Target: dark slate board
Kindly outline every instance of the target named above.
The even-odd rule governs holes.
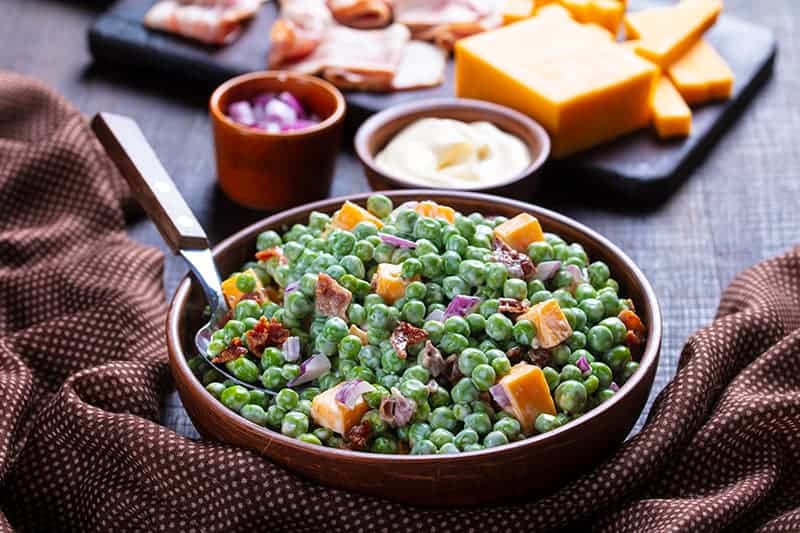
[[[726,102],[708,105],[693,111],[693,133],[689,139],[665,142],[658,140],[650,130],[644,130],[550,165],[548,175],[555,171],[560,179],[596,187],[618,199],[622,198],[648,204],[660,201],[678,186],[740,112],[758,88],[771,72],[776,52],[776,41],[771,31],[724,14],[706,37],[729,63],[737,78],[733,98]],[[96,20],[89,32],[89,48],[96,61],[160,71],[182,81],[213,86],[235,75],[266,68],[269,30],[277,14],[276,1],[266,4],[236,42],[226,47],[211,47],[145,29],[142,23],[144,14],[152,2],[148,0],[119,0],[111,9]],[[349,123],[357,124],[371,114],[397,104],[413,100],[453,95],[452,62],[449,62],[445,84],[431,89],[385,94],[354,92],[346,93],[349,108]],[[633,0],[628,9],[635,10],[646,2]]]

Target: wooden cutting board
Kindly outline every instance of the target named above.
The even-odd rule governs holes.
[[[549,176],[554,172],[568,183],[588,184],[608,193],[610,197],[646,204],[658,202],[678,187],[737,116],[771,72],[777,48],[775,38],[770,30],[741,20],[731,15],[723,15],[706,37],[728,62],[736,77],[733,99],[693,110],[693,134],[685,140],[661,141],[649,130],[644,130],[549,165]],[[97,19],[89,31],[89,48],[97,61],[158,71],[184,83],[212,86],[241,73],[265,69],[269,42],[269,30],[277,15],[277,2],[266,4],[236,42],[224,47],[211,47],[146,29],[141,23],[152,0],[120,0]],[[437,88],[405,92],[387,93],[350,92],[346,94],[351,122],[358,123],[373,113],[410,100],[453,96],[453,61],[448,63],[445,83]],[[630,0],[628,10],[635,10],[650,4],[639,0]]]

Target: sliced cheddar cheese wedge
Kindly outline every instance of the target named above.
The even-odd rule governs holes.
[[[337,401],[336,396],[337,391],[342,387],[344,382],[316,396],[312,401],[311,414],[313,419],[317,424],[343,436],[350,428],[359,423],[364,414],[369,408],[364,399],[359,397],[353,408],[349,408],[344,404]]]
[[[653,98],[653,123],[659,137],[663,139],[688,136],[691,132],[692,122],[692,115],[690,109],[684,100],[667,77],[661,76]]]
[[[555,299],[551,299],[540,303],[532,307],[525,313],[518,316],[517,321],[526,319],[532,322],[536,328],[537,332],[537,339],[540,346],[544,348],[551,348],[557,346],[572,335],[572,330],[563,312]]]
[[[722,8],[722,2],[718,0],[684,0],[673,6],[652,8],[627,14],[624,20],[627,38],[641,40],[636,49],[637,53],[665,69],[690,49],[715,22]]]
[[[509,372],[498,383],[503,389],[509,401],[509,405],[504,408],[518,419],[525,433],[529,434],[533,431],[536,419],[542,413],[556,415],[555,406],[546,379],[542,371],[539,367],[523,362],[512,367]]]
[[[667,73],[678,91],[686,102],[690,105],[697,105],[716,100],[724,100],[731,97],[734,83],[734,75],[727,63],[707,41],[700,40],[684,55],[668,67]]]

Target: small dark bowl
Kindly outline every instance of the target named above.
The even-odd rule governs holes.
[[[648,329],[648,337],[638,372],[611,399],[579,418],[553,431],[497,448],[445,456],[420,456],[375,454],[328,448],[305,443],[254,424],[229,410],[207,392],[188,367],[186,356],[194,354],[193,336],[202,323],[201,316],[205,301],[197,283],[187,278],[179,286],[171,304],[166,325],[170,367],[181,399],[196,428],[206,437],[254,450],[295,472],[326,485],[409,503],[428,506],[473,505],[535,497],[552,492],[576,476],[596,466],[618,447],[635,423],[647,400],[657,368],[662,336],[661,315],[654,291],[643,274],[628,257],[608,240],[590,229],[560,214],[525,203],[481,194],[424,190],[387,192],[396,205],[424,197],[468,213],[475,211],[511,217],[521,212],[529,212],[538,218],[545,230],[560,233],[565,239],[582,243],[590,256],[606,261],[625,294],[632,298]],[[361,194],[344,198],[330,199],[299,207],[268,217],[225,240],[213,250],[221,274],[230,274],[253,257],[257,234],[268,229],[280,229],[306,220],[313,209],[331,214],[346,198],[364,205],[368,194]]]
[[[528,148],[531,156],[531,163],[521,172],[490,186],[458,187],[463,190],[516,196],[520,190],[532,191],[538,183],[539,170],[549,156],[551,146],[549,136],[543,127],[525,115],[509,108],[496,104],[477,100],[456,98],[444,98],[412,102],[391,107],[374,115],[362,124],[355,136],[355,149],[371,187],[376,190],[418,188],[425,186],[395,174],[387,173],[376,164],[375,157],[397,133],[420,118],[447,118],[465,122],[486,121],[522,140]]]

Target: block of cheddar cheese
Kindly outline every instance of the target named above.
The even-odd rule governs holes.
[[[653,99],[653,123],[658,136],[663,139],[688,136],[691,132],[692,116],[690,108],[667,77],[662,76],[659,80]]]
[[[624,20],[627,38],[641,41],[636,48],[637,53],[665,69],[690,49],[715,22],[722,8],[722,2],[718,0],[683,0],[674,6],[649,8],[641,11],[627,14]]]
[[[516,320],[530,320],[536,328],[537,332],[537,340],[540,346],[544,348],[551,348],[557,346],[572,335],[572,329],[566,317],[555,299],[549,299],[533,306],[526,312],[518,316]]]
[[[535,0],[505,0],[502,15],[503,13],[503,24],[505,25],[520,21],[533,15],[534,10]]]
[[[704,40],[700,40],[684,55],[668,67],[667,73],[678,91],[686,102],[690,105],[696,105],[716,100],[724,100],[731,97],[734,81],[734,75],[727,63],[711,45]]]
[[[554,415],[556,414],[554,403],[545,377],[541,369],[536,366],[522,362],[512,367],[509,372],[498,382],[509,401],[509,405],[505,409],[515,416],[519,421],[525,433],[531,433],[535,425],[536,418],[543,413]]]
[[[506,221],[494,228],[494,236],[496,237],[515,250],[525,253],[529,245],[533,242],[544,241],[545,239],[540,223],[536,218],[527,213],[520,213],[511,219]]]
[[[559,158],[604,142],[648,125],[650,97],[657,79],[658,70],[656,66],[617,46],[604,31],[593,30],[573,20],[552,15],[535,17],[492,31],[459,40],[455,48],[456,71],[455,80],[457,96],[486,100],[508,106],[531,116],[547,129],[552,141],[552,156]]]
[[[341,383],[338,385],[325,391],[314,398],[312,402],[311,415],[314,421],[320,426],[324,427],[343,436],[350,428],[359,423],[364,414],[369,408],[363,398],[359,397],[354,406],[350,408],[346,405],[336,400],[336,393],[345,383]]]

